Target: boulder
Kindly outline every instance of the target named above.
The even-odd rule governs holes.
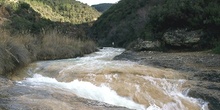
[[[203,32],[199,30],[193,31],[187,31],[187,29],[183,29],[181,30],[169,31],[164,33],[163,37],[163,41],[167,44],[171,46],[179,46],[179,47],[183,46],[188,47],[192,47],[199,44],[200,40],[203,35]]]
[[[135,43],[133,43],[134,47],[133,45],[132,49],[137,51],[148,50],[154,50],[160,47],[161,45],[162,44],[158,41],[145,41],[141,39],[137,39],[139,40],[135,41]]]

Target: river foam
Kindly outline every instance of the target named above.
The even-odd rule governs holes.
[[[108,48],[104,48],[99,51],[81,58],[68,59],[52,61],[47,61],[37,62],[37,67],[29,68],[30,77],[26,78],[22,81],[18,82],[19,85],[30,86],[36,88],[51,88],[60,89],[77,95],[84,98],[89,99],[95,100],[117,106],[125,107],[130,109],[143,110],[207,110],[207,103],[200,100],[194,98],[188,97],[185,91],[189,90],[187,86],[183,86],[187,81],[176,71],[168,69],[162,69],[141,65],[137,63],[132,62],[128,61],[111,61],[115,56],[121,54],[125,49]]]
[[[81,97],[107,103],[112,105],[126,107],[131,109],[144,110],[145,110],[145,107],[142,105],[136,103],[130,99],[128,98],[119,96],[115,91],[105,85],[97,86],[89,82],[82,81],[76,80],[67,83],[65,82],[58,82],[56,79],[42,76],[43,75],[36,74],[32,77],[34,78],[27,78],[26,80],[19,82],[19,84],[24,85],[26,85],[36,87],[44,87],[49,88],[51,87],[58,88],[72,92],[77,95]]]

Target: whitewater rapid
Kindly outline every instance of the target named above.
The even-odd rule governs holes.
[[[127,61],[113,61],[112,59],[117,55],[121,54],[125,49],[113,48],[104,48],[99,51],[86,56],[77,58],[60,60],[50,61],[43,61],[32,64],[36,66],[28,67],[27,71],[28,77],[20,81],[17,81],[17,85],[26,86],[39,89],[44,88],[53,90],[55,92],[56,89],[62,90],[70,93],[75,94],[80,97],[106,103],[117,106],[125,107],[130,109],[143,110],[207,110],[207,103],[199,99],[192,98],[187,96],[187,91],[190,89],[187,85],[187,80],[177,72],[173,70],[166,70],[140,65],[138,63]]]

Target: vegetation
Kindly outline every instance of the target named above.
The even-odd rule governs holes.
[[[220,7],[219,8],[220,3],[219,0],[193,0],[195,1],[189,0],[166,0],[164,4],[162,5],[158,5],[152,9],[152,10],[149,16],[150,18],[149,22],[152,28],[152,32],[156,34],[160,33],[158,34],[160,38],[162,33],[166,31],[181,28],[186,28],[189,30],[194,30],[201,29],[207,34],[204,39],[205,40],[211,40],[215,39],[215,40],[219,39],[220,21],[220,11],[219,13]]]
[[[11,3],[0,2],[3,4],[0,7],[5,8],[7,12],[10,16],[5,17],[7,20],[8,18],[10,22],[8,22],[5,26],[6,29],[10,29],[12,34],[16,34],[20,33],[24,34],[25,33],[31,33],[36,34],[45,33],[45,31],[53,29],[55,29],[62,33],[67,34],[67,33],[72,35],[70,36],[74,36],[77,37],[81,36],[85,37],[86,35],[85,31],[89,30],[87,28],[92,24],[86,23],[76,24],[82,22],[87,22],[85,21],[81,21],[84,19],[78,18],[73,17],[75,16],[70,16],[74,18],[70,18],[72,19],[76,19],[80,22],[71,22],[68,20],[66,20],[70,22],[63,22],[57,21],[52,18],[48,18],[44,16],[41,15],[46,12],[47,12],[43,7],[43,6],[39,4],[35,6],[41,7],[42,11],[43,12],[36,12],[32,6],[35,3],[30,4],[25,2]],[[66,19],[69,19],[69,16],[62,16]],[[58,16],[52,15],[54,16],[51,17],[58,18],[60,17]],[[80,16],[84,16],[85,13],[81,13]],[[90,19],[93,19],[93,17],[90,17]],[[91,14],[96,15],[91,12]],[[47,2],[45,0],[43,1]],[[35,2],[37,1],[32,1]],[[87,21],[90,22],[92,21]]]
[[[62,35],[57,33],[57,32],[52,31],[52,32],[47,33],[44,35],[40,45],[39,51],[36,53],[37,59],[38,60],[56,59],[67,58],[71,58],[84,55],[95,51],[96,50],[96,46],[95,43],[90,40],[83,40],[72,38],[65,36]]]
[[[43,31],[43,29],[53,28],[55,27],[55,23],[47,19],[41,18],[40,14],[36,12],[31,8],[29,4],[22,2],[18,4],[17,5],[16,9],[14,9],[11,7],[7,6],[9,13],[13,13],[12,16],[8,17],[8,20],[9,18],[11,22],[8,22],[8,23],[5,28],[10,29],[12,34],[23,33],[31,33],[38,34]]]
[[[203,47],[213,47],[214,45],[213,41],[218,41],[220,40],[219,36],[220,32],[220,4],[219,0],[158,0],[137,0],[133,1],[129,0],[121,0],[119,3],[114,5],[103,14],[95,23],[92,28],[91,37],[96,40],[100,45],[105,46],[110,46],[112,42],[115,42],[116,46],[122,47],[126,47],[129,43],[139,38],[146,40],[161,40],[164,33],[171,30],[182,29],[187,29],[188,31],[193,30],[202,30],[205,34],[202,39],[202,43]]]
[[[17,68],[24,66],[33,61],[38,60],[58,59],[65,58],[71,58],[84,55],[85,54],[90,53],[96,50],[96,46],[95,43],[89,40],[81,40],[62,35],[63,34],[59,34],[55,31],[52,31],[45,34],[45,35],[41,36],[42,39],[37,38],[29,34],[23,35],[11,36],[7,32],[1,31],[2,35],[0,37],[0,74],[3,74],[11,72]],[[9,75],[11,74],[6,74]]]
[[[37,0],[23,0],[26,2],[31,5],[32,8],[38,12],[45,18],[49,19],[53,21],[69,22],[75,24],[79,24],[93,21],[99,17],[100,15],[100,13],[94,9],[87,5],[75,0]]]
[[[109,9],[113,4],[111,3],[101,3],[103,4],[92,5],[92,7],[93,7],[98,11],[102,13]]]
[[[95,22],[91,30],[91,32],[90,36],[94,39],[102,46],[111,46],[112,42],[114,42],[115,46],[124,47],[126,47],[129,43],[142,36],[145,31],[145,26],[148,20],[148,17],[149,9],[156,4],[160,3],[161,0],[121,0],[116,4],[110,7],[106,12],[101,15],[99,19]]]
[[[37,11],[33,8],[34,3],[32,2],[40,3],[40,0],[33,0],[29,1],[29,2],[25,0],[17,2],[11,2],[7,0],[0,0],[0,34],[1,32],[0,39],[0,75],[11,75],[8,73],[13,73],[14,70],[20,67],[22,67],[34,61],[39,60],[59,59],[64,58],[70,58],[84,55],[85,54],[90,53],[96,50],[96,46],[94,42],[90,40],[87,36],[87,32],[92,23],[82,23],[87,21],[79,20],[82,18],[71,18],[72,16],[61,16],[65,19],[70,22],[56,21],[51,18],[47,18],[41,14],[46,12],[45,10],[44,12]],[[71,22],[71,19],[78,19],[78,22]],[[43,6],[45,6],[45,2],[44,5],[35,5],[42,8],[43,11]],[[54,10],[50,10],[54,13],[59,13]],[[55,9],[55,8],[51,6],[51,9]],[[93,17],[89,18],[93,20]],[[82,3],[82,8],[84,5]],[[82,15],[86,13],[81,13]],[[58,17],[57,15],[53,17]],[[62,4],[60,1],[60,5]],[[46,2],[46,0],[43,1]],[[81,23],[83,24],[77,24]]]
[[[216,46],[212,51],[214,52],[212,53],[219,54],[220,54],[220,41]]]

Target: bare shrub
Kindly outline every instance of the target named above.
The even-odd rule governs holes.
[[[14,40],[13,37],[9,36],[7,33],[3,32],[3,33],[0,37],[0,74],[4,74],[10,72],[14,70],[18,67],[24,66],[25,65],[31,62],[30,54],[29,52],[22,43]]]

